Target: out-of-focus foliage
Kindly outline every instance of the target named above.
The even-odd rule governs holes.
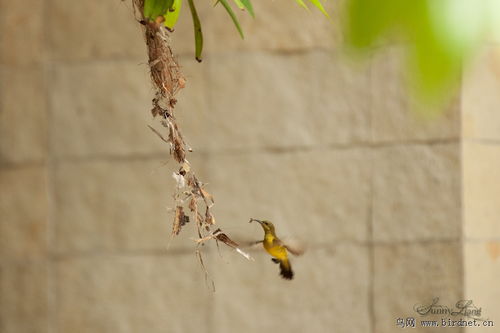
[[[182,0],[145,0],[144,5],[144,16],[149,20],[154,21],[158,19],[158,17],[163,17],[165,26],[172,31],[178,19],[182,4]],[[201,56],[203,45],[203,37],[201,25],[197,12],[194,0],[188,0],[189,7],[192,15],[195,37],[195,55],[197,60],[201,62]],[[241,37],[244,38],[244,34],[237,17],[232,8],[228,0],[216,0],[214,6],[220,3],[229,15]],[[255,15],[252,4],[250,0],[233,0],[237,8],[248,11],[251,16],[255,18]],[[329,17],[320,0],[308,0],[326,16]],[[300,5],[306,9],[309,9],[303,0],[294,0]],[[261,0],[265,2],[270,0]]]
[[[174,1],[172,0],[145,0],[144,7],[144,16],[150,20],[154,20],[159,16],[165,15],[167,12],[172,6]]]
[[[307,0],[310,2],[316,7],[327,17],[329,17],[329,15],[324,8],[322,4],[319,0]],[[307,10],[308,10],[308,8],[306,4],[303,0],[295,0],[300,6]]]
[[[252,17],[255,17],[252,4],[251,4],[250,0],[234,0],[235,4],[237,5],[239,9],[244,10],[248,10],[248,11]]]
[[[226,10],[228,14],[231,18],[240,35],[243,40],[244,36],[244,35],[238,20],[234,12],[231,7],[227,1],[228,0],[217,0],[217,3],[221,3],[222,5]]]
[[[405,43],[408,47],[408,64],[410,85],[421,100],[430,104],[439,104],[454,91],[454,87],[458,85],[463,65],[471,56],[480,42],[488,38],[500,39],[500,0],[377,0],[347,0],[347,9],[346,44],[355,50],[366,51],[386,42],[395,40]],[[165,25],[172,30],[176,24],[183,0],[145,0],[144,16],[153,21],[163,16]],[[247,11],[251,16],[255,16],[251,0],[214,0],[214,6],[220,3],[230,17],[242,39],[244,34],[232,5],[241,10]],[[196,0],[188,0],[193,19],[195,35],[196,58],[201,61],[203,42],[201,23],[197,14],[195,4]],[[308,9],[306,2],[310,3],[322,12],[325,16],[329,17],[320,0],[295,0],[301,7]]]
[[[322,4],[319,0],[309,0],[312,4],[318,8],[326,17],[329,17],[329,15],[324,8]],[[300,0],[295,0],[298,1],[302,1]]]
[[[201,57],[203,46],[203,37],[200,20],[195,6],[193,0],[188,0],[189,7],[192,15],[193,24],[194,28],[195,40],[195,57],[197,61],[201,62]]]
[[[182,5],[182,0],[174,0],[170,10],[164,15],[165,21],[165,25],[168,29],[173,30],[176,23],[177,23]]]
[[[463,63],[468,60],[480,41],[493,31],[500,33],[498,26],[500,22],[500,0],[482,0],[478,1],[466,0],[349,0],[348,7],[347,44],[358,50],[367,50],[388,40],[399,39],[408,43],[408,62],[412,87],[416,88],[416,92],[420,98],[427,102],[439,102],[448,96],[453,87],[457,84],[460,77]]]

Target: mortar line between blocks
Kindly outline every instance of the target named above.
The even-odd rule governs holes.
[[[374,200],[374,174],[375,176],[373,158],[373,153],[371,150],[370,155],[371,162],[370,165],[370,173],[369,196],[368,219],[368,235],[369,245],[368,249],[369,255],[369,272],[368,301],[369,302],[368,307],[371,332],[374,333],[375,331],[375,319],[375,285],[375,255],[374,228],[373,214]]]
[[[500,139],[479,138],[466,138],[462,137],[461,140],[462,143],[467,143],[480,144],[487,145],[500,146]]]
[[[56,243],[55,198],[54,165],[51,128],[52,124],[52,103],[50,91],[53,82],[52,78],[53,66],[50,61],[49,24],[51,18],[50,13],[52,6],[52,1],[45,1],[43,8],[42,16],[44,21],[43,26],[43,36],[44,44],[42,65],[44,75],[43,80],[45,84],[44,91],[46,110],[46,157],[45,162],[46,166],[47,206],[47,245],[48,267],[48,326],[49,332],[54,333],[58,332],[57,321],[58,303],[57,274],[56,263],[53,259],[52,254],[53,248]]]
[[[419,146],[442,145],[461,143],[458,138],[449,138],[451,139],[420,140],[395,142],[377,143],[366,143],[336,144],[305,146],[275,147],[251,147],[222,150],[212,150],[200,149],[193,152],[199,156],[217,156],[245,154],[247,155],[260,154],[278,154],[301,153],[324,151],[346,150],[355,149],[371,149],[397,147],[412,146]],[[99,161],[105,161],[112,162],[164,158],[169,161],[169,157],[167,152],[154,152],[152,153],[137,153],[118,155],[120,154],[91,154],[84,156],[59,156],[61,157],[51,156],[54,163],[75,163]],[[5,167],[11,166],[6,163]]]
[[[279,154],[309,152],[322,151],[347,150],[352,149],[371,149],[396,147],[411,146],[427,146],[438,145],[455,144],[460,142],[459,138],[453,138],[421,140],[413,140],[401,141],[372,143],[366,142],[342,143],[323,144],[298,146],[279,147],[275,146],[264,147],[249,147],[233,148],[222,150],[201,149],[196,152],[200,153],[214,155],[248,154],[266,154],[268,153]]]
[[[50,254],[51,260],[59,262],[74,259],[100,258],[111,257],[131,258],[146,257],[170,257],[180,255],[188,255],[194,253],[193,249],[189,248],[168,249],[168,250],[161,248],[155,249],[129,250],[120,249],[110,250],[97,249],[78,251],[79,250],[67,251],[60,253],[54,253]]]
[[[464,165],[464,144],[468,141],[464,138],[463,113],[462,103],[463,99],[463,80],[459,90],[458,107],[460,111],[459,114],[460,133],[459,144],[459,172],[460,176],[459,179],[460,201],[459,205],[460,209],[460,231],[459,235],[460,241],[460,262],[461,260],[460,275],[461,280],[460,284],[462,287],[460,291],[460,298],[465,299],[467,287],[466,270],[466,253],[465,248],[466,244],[465,227],[465,205],[464,207],[465,200],[464,185],[465,173],[463,165]],[[459,332],[466,332],[467,328],[460,328]]]
[[[46,111],[46,146],[44,166],[45,166],[46,200],[46,234],[48,275],[48,281],[47,286],[48,290],[47,294],[48,332],[53,333],[57,331],[56,324],[56,307],[55,286],[58,284],[54,282],[55,272],[54,263],[51,258],[50,254],[52,250],[54,221],[53,220],[53,200],[52,165],[50,155],[50,123],[51,119],[50,114],[50,96],[47,88],[50,87],[49,72],[47,63],[44,60],[43,65],[43,82],[45,83],[44,92]],[[46,22],[48,2],[46,2],[44,6],[42,15],[45,22]],[[46,34],[46,23],[43,24],[44,34]]]
[[[459,198],[460,216],[459,214],[460,231],[459,235],[460,241],[460,261],[461,259],[460,276],[461,280],[460,283],[462,286],[460,293],[461,299],[464,299],[466,292],[466,273],[465,242],[464,243],[465,236],[465,209],[464,205],[465,201],[464,190],[464,181],[465,177],[463,163],[464,165],[464,149],[463,126],[462,99],[463,101],[463,86],[461,85],[459,90],[458,107],[460,111],[458,116],[459,118],[460,127],[459,152],[459,183],[460,181],[459,188],[460,194]],[[460,332],[465,332],[465,328],[461,328]]]
[[[375,147],[371,147],[369,151],[370,164],[369,173],[369,199],[367,232],[368,232],[367,238],[369,243],[368,251],[369,257],[369,272],[368,301],[368,305],[370,328],[371,333],[375,333],[376,324],[375,309],[375,261],[374,223],[373,213],[374,207],[374,176],[376,173],[374,167],[374,153]],[[373,81],[374,61],[371,57],[369,67],[369,82],[368,87],[370,88],[369,101],[368,124],[369,122],[369,143],[371,146],[374,142],[373,119],[373,94],[372,89]]]
[[[166,257],[178,255],[188,255],[193,254],[193,249],[189,247],[182,247],[178,248],[172,248],[167,251],[163,248],[137,249],[113,249],[77,250],[68,250],[61,253],[53,252],[49,254],[49,258],[54,261],[59,261],[64,260],[95,257],[101,256],[106,257],[119,257],[128,258],[151,256],[162,257]],[[326,248],[333,246],[339,246],[352,245],[361,247],[365,247],[369,249],[376,246],[384,247],[401,246],[427,245],[434,244],[452,244],[461,242],[459,238],[451,238],[447,239],[398,240],[375,241],[365,240],[345,239],[333,240],[329,242],[324,242],[318,243],[307,248],[311,251]],[[483,240],[479,239],[471,239],[470,242],[500,241],[500,239]],[[211,249],[206,252],[210,253]]]

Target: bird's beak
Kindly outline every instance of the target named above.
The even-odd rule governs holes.
[[[262,221],[255,219],[251,218],[249,222],[251,222],[255,221],[261,224],[262,226],[263,222]]]

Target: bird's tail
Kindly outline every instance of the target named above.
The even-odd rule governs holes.
[[[283,259],[285,260],[280,260],[280,273],[283,278],[289,280],[293,279],[294,274],[291,267],[290,263],[288,259]]]

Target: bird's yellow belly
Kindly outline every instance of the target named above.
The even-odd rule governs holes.
[[[284,246],[272,244],[272,242],[264,242],[264,247],[267,252],[274,257],[278,259],[285,259],[287,258],[287,254],[286,249]]]

